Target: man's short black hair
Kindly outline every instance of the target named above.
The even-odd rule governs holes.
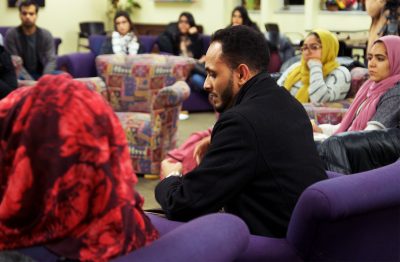
[[[39,10],[39,6],[36,1],[32,0],[21,0],[21,2],[20,0],[18,4],[19,12],[23,11],[22,10],[22,7],[27,7],[33,5],[35,6],[35,11],[37,14]]]
[[[222,46],[222,59],[228,64],[231,69],[235,69],[240,64],[245,64],[252,70],[256,72],[266,71],[270,60],[269,50],[267,42],[263,34],[247,26],[241,25],[233,26],[216,31],[211,38],[211,42],[219,42]]]

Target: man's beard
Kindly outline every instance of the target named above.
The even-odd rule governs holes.
[[[34,23],[29,22],[27,23],[23,23],[22,26],[23,28],[30,29],[36,26],[35,25]]]
[[[233,85],[233,80],[231,76],[227,85],[221,94],[220,98],[221,102],[221,105],[215,108],[217,112],[221,113],[230,108],[233,106],[234,102]]]

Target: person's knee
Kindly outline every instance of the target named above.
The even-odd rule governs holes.
[[[190,78],[191,85],[195,90],[201,92],[199,91],[204,91],[204,89],[203,87],[205,79],[204,76],[197,74],[193,74]]]

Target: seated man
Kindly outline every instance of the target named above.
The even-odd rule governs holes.
[[[36,23],[38,11],[38,4],[32,0],[28,0],[26,1],[21,1],[19,8],[20,18],[22,22],[20,26],[10,29],[7,33],[5,40],[5,46],[7,51],[13,55],[17,55],[21,57],[23,61],[24,71],[27,71],[27,75],[22,76],[23,80],[30,77],[36,80],[44,74],[54,73],[56,66],[56,57],[53,38],[51,34],[48,30],[36,26]]]
[[[301,104],[283,88],[278,86],[266,71],[269,60],[267,43],[263,35],[245,26],[237,26],[219,30],[213,35],[210,47],[206,55],[206,64],[207,76],[204,87],[211,95],[216,110],[222,114],[213,129],[209,147],[198,167],[184,176],[180,176],[181,164],[177,163],[163,162],[163,169],[167,175],[156,187],[156,198],[165,212],[168,218],[176,220],[187,220],[223,209],[242,218],[249,227],[252,234],[284,238],[292,211],[300,195],[307,186],[326,178],[322,163],[319,159],[313,139],[312,128],[307,115]]]

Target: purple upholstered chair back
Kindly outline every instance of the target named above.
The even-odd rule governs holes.
[[[7,32],[12,26],[0,26],[0,33],[3,37],[3,38],[5,37]]]
[[[204,48],[203,52],[206,53],[209,47],[211,40],[211,36],[209,35],[203,34],[201,35],[203,43],[203,48]]]
[[[141,44],[143,45],[144,53],[152,53],[154,46],[156,43],[158,36],[154,35],[140,35],[139,38]]]
[[[307,260],[322,261],[400,261],[400,160],[390,165],[350,176],[342,176],[319,182],[309,187],[301,196],[292,215],[287,236],[287,242],[294,246],[301,258]]]
[[[103,43],[106,40],[107,36],[103,35],[92,35],[90,36],[89,37],[89,48],[92,53],[96,56],[97,56],[100,54]]]

